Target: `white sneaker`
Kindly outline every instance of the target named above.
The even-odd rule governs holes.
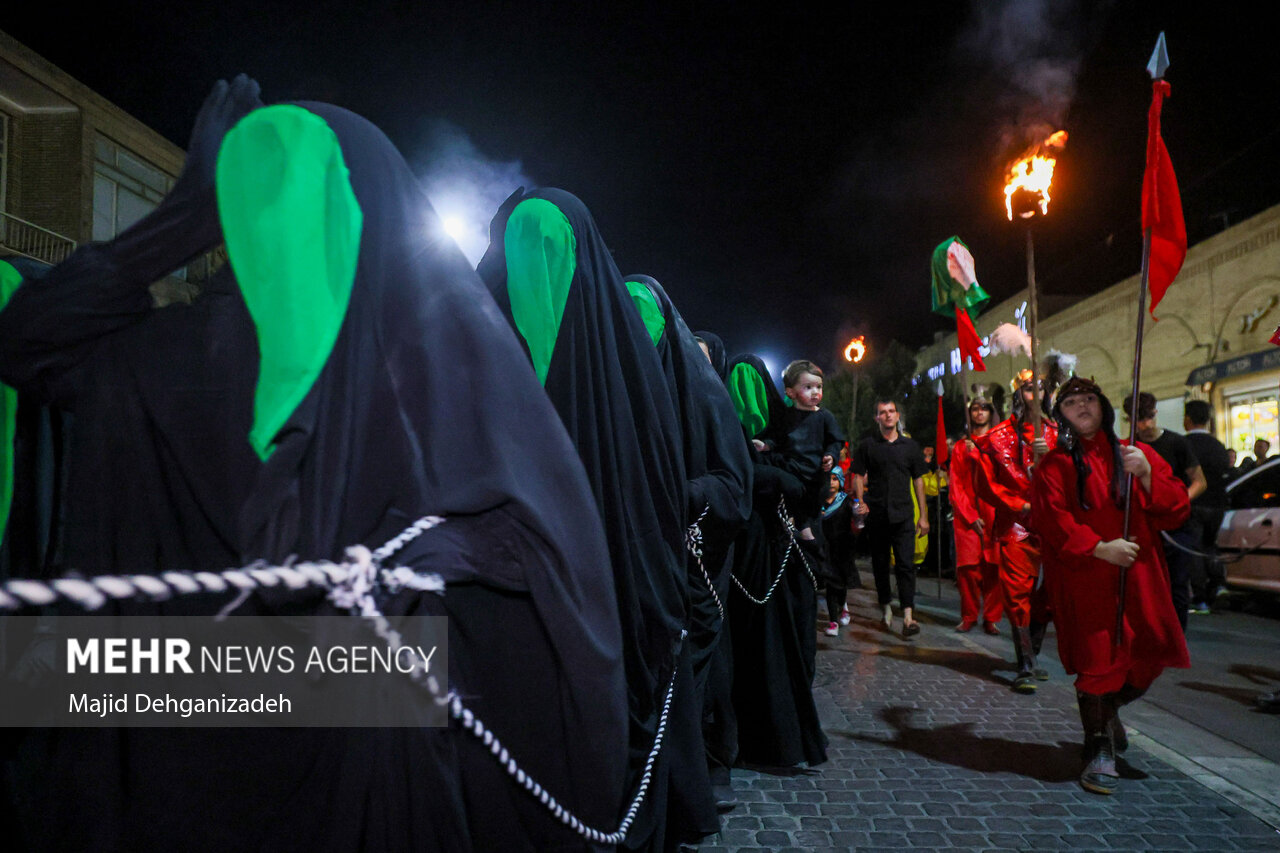
[[[842,626],[846,626],[850,624],[851,620],[851,615],[847,607],[842,610],[839,619],[839,624]]]
[[[829,622],[827,627],[824,630],[824,635],[834,637],[839,635],[839,625],[835,622]]]

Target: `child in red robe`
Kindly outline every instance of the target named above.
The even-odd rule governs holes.
[[[1076,689],[1085,736],[1086,764],[1079,781],[1087,791],[1111,794],[1119,783],[1114,754],[1128,746],[1117,708],[1141,696],[1165,667],[1189,667],[1188,652],[1172,602],[1159,531],[1179,527],[1190,513],[1187,490],[1153,449],[1143,443],[1131,448],[1114,436],[1114,409],[1095,382],[1074,377],[1059,389],[1053,414],[1059,425],[1058,446],[1043,458],[1036,472],[1032,493],[1033,522],[1041,538],[1058,633],[1059,656],[1066,671],[1077,675]],[[1116,615],[1120,602],[1118,574],[1120,566],[1128,566],[1122,636],[1116,641]],[[1123,538],[1125,475],[1133,475],[1129,539]]]

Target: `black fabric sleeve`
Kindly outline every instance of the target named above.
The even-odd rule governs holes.
[[[909,460],[910,471],[912,479],[923,477],[929,471],[928,466],[924,459],[921,447],[918,442],[911,440]]]
[[[846,438],[839,426],[833,413],[825,409],[820,411],[823,417],[824,433],[824,454],[832,457],[833,460],[838,460],[840,447],[845,443]]]

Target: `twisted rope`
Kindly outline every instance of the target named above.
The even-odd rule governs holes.
[[[674,671],[666,693],[653,745],[648,756],[637,791],[619,827],[610,833],[589,826],[561,804],[523,769],[500,740],[453,691],[443,694],[437,681],[417,657],[406,674],[413,682],[427,691],[436,704],[448,706],[450,717],[483,742],[511,778],[548,808],[557,820],[588,840],[598,844],[618,845],[626,838],[651,784],[653,768],[663,743],[675,685]],[[378,608],[374,599],[375,581],[378,574],[377,553],[357,545],[347,551],[348,561],[356,567],[345,582],[331,590],[330,598],[335,604],[369,622],[374,632],[397,653],[403,646],[401,638]],[[416,531],[388,553],[392,553],[422,531]],[[681,639],[688,633],[682,630]]]
[[[406,589],[443,593],[446,585],[438,575],[416,573],[407,567],[383,568],[380,564],[422,533],[444,522],[440,516],[424,516],[375,551],[361,545],[347,548],[345,562],[310,562],[284,566],[251,566],[217,572],[166,572],[159,575],[101,576],[89,579],[68,576],[47,582],[26,579],[12,580],[0,585],[0,610],[18,610],[25,606],[47,606],[59,600],[71,601],[87,610],[97,610],[109,601],[144,597],[154,602],[184,595],[235,590],[245,593],[282,584],[290,590],[325,587],[333,604],[370,623],[374,632],[396,652],[405,647],[401,637],[377,606],[374,592],[382,587],[394,593]],[[437,679],[416,655],[405,675],[429,693],[436,704],[447,706],[450,717],[485,744],[514,781],[539,800],[562,823],[593,843],[615,846],[625,840],[651,785],[653,768],[664,741],[675,684],[674,671],[667,689],[655,737],[638,788],[619,827],[610,833],[588,826],[523,770],[498,739],[453,691],[444,694]]]
[[[690,526],[686,532],[686,547],[695,559],[710,593],[717,606],[722,622],[725,617],[724,606],[706,569],[702,558],[703,554],[702,549],[703,535],[700,525],[709,512],[709,503],[697,519]]]
[[[801,560],[815,590],[819,588],[816,577],[808,560],[796,539],[794,523],[789,515],[784,498],[780,497],[778,509],[778,516],[787,531],[791,543],[800,556]]]
[[[779,518],[788,530],[789,540],[777,574],[763,599],[756,599],[733,573],[729,574],[734,584],[746,598],[754,604],[763,606],[770,600],[784,575],[793,551],[800,551],[799,546],[794,535],[794,528],[786,514],[785,500],[780,500],[778,511]],[[816,590],[817,582],[804,557],[803,552],[799,552],[803,563]]]
[[[341,563],[321,561],[272,566],[259,563],[223,571],[165,572],[158,575],[106,575],[89,578],[69,576],[47,581],[16,579],[0,584],[0,610],[19,610],[26,606],[45,607],[62,600],[91,611],[100,609],[109,601],[142,598],[152,601],[162,601],[186,595],[223,592],[234,590],[245,593],[258,589],[280,587],[291,590],[319,587],[329,589],[348,581],[352,575],[366,571],[364,564],[349,560]],[[445,584],[435,575],[420,575],[405,567],[381,569],[375,579],[393,591],[405,588],[442,592]],[[394,543],[388,554],[393,553],[422,532],[441,523],[443,518],[427,515],[374,553],[381,553]]]

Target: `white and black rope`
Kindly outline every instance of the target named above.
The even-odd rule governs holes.
[[[818,582],[810,564],[796,538],[796,532],[794,523],[788,512],[784,497],[779,499],[778,516],[787,532],[794,549],[800,556],[801,560],[815,590],[819,589]]]
[[[346,549],[347,560],[341,563],[323,561],[280,566],[256,565],[217,572],[167,572],[157,575],[100,576],[92,578],[66,577],[48,581],[17,579],[0,584],[0,610],[19,610],[26,606],[42,607],[64,600],[95,611],[111,600],[146,598],[156,602],[183,595],[237,590],[242,593],[283,585],[289,589],[325,587],[333,603],[369,622],[374,632],[398,652],[405,644],[377,605],[374,593],[379,588],[394,592],[404,589],[443,592],[446,585],[438,575],[417,573],[406,567],[384,568],[380,564],[415,538],[444,521],[440,516],[423,517],[374,551],[359,545]],[[452,691],[446,694],[421,660],[416,658],[406,675],[428,692],[437,704],[446,705],[450,716],[483,742],[516,783],[542,802],[559,821],[595,844],[618,845],[625,839],[650,788],[653,768],[663,745],[675,684],[675,672],[667,689],[655,737],[637,791],[618,829],[608,833],[585,824],[521,768],[501,742]]]
[[[453,691],[444,694],[437,681],[419,659],[415,659],[413,667],[405,674],[429,693],[437,704],[448,706],[450,717],[459,722],[463,728],[482,741],[512,779],[549,809],[556,819],[590,841],[598,844],[617,845],[625,839],[646,796],[651,783],[653,767],[662,747],[675,685],[675,672],[667,689],[654,741],[635,795],[619,827],[610,833],[589,826],[561,804],[522,768],[501,741]],[[403,646],[401,638],[378,608],[373,594],[375,587],[374,579],[378,577],[377,553],[361,547],[348,549],[348,562],[357,567],[343,584],[333,589],[329,597],[335,604],[370,622],[373,631],[396,652]],[[682,630],[682,640],[688,635]]]
[[[712,580],[704,565],[702,548],[703,536],[700,524],[709,513],[709,503],[700,515],[686,531],[686,547],[695,559],[710,593],[716,604],[722,620],[725,618],[725,609]]]

